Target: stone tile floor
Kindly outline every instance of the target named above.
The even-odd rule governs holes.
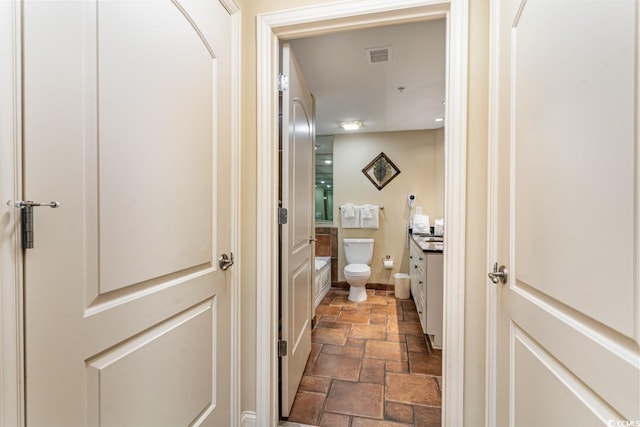
[[[441,423],[441,407],[442,361],[441,351],[435,350],[429,353],[413,301],[396,299],[392,291],[367,290],[368,298],[364,303],[354,303],[347,300],[348,291],[332,288],[316,310],[316,325],[312,332],[312,350],[288,420],[292,422],[322,427],[439,427]]]

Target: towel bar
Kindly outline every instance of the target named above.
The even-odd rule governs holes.
[[[380,206],[376,206],[381,210],[385,209],[384,208],[384,206],[382,205],[378,205]],[[340,211],[343,207],[344,206],[339,206]]]

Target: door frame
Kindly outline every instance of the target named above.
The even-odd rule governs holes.
[[[0,97],[0,224],[2,228],[0,232],[0,425],[24,426],[24,401],[23,330],[23,256],[20,243],[17,214],[12,201],[19,200],[22,193],[22,109],[21,88],[22,84],[21,19],[21,8],[19,0],[0,2],[0,86],[8,88],[11,95]]]
[[[278,425],[278,360],[276,347],[278,336],[278,227],[277,223],[278,189],[278,102],[277,79],[279,64],[279,41],[351,29],[407,23],[442,17],[447,19],[447,68],[445,147],[445,221],[448,230],[445,235],[444,278],[444,313],[443,374],[447,379],[443,394],[443,425],[463,425],[464,361],[464,324],[466,204],[467,88],[468,62],[469,0],[406,0],[400,6],[396,0],[357,0],[330,3],[272,12],[257,15],[257,174],[260,178],[258,183],[257,205],[266,207],[257,218],[257,304],[256,417],[257,425],[263,427]]]
[[[493,263],[497,260],[498,242],[498,208],[499,196],[498,192],[499,176],[499,88],[499,60],[498,49],[500,44],[499,33],[497,26],[499,22],[498,7],[495,1],[490,1],[489,20],[489,36],[490,40],[489,55],[488,142],[487,197],[487,239],[486,272],[492,271]],[[485,320],[486,340],[485,357],[485,426],[492,426],[497,424],[497,348],[498,286],[493,283],[485,276],[486,297],[485,310],[486,315]]]
[[[20,243],[20,227],[15,208],[8,203],[22,198],[22,41],[22,0],[0,1],[0,85],[11,89],[11,96],[0,97],[0,227],[0,339],[0,425],[11,425],[21,427],[25,426],[24,361],[23,282],[23,254]],[[232,21],[231,42],[231,164],[231,249],[235,256],[235,266],[230,270],[231,338],[230,418],[233,426],[240,426],[240,376],[241,356],[240,351],[241,335],[240,321],[241,247],[240,223],[241,179],[241,25],[242,19],[240,7],[235,0],[219,0],[229,13]]]

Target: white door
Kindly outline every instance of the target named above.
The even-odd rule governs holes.
[[[218,268],[218,255],[230,252],[230,141],[231,17],[218,1],[148,1],[25,1],[24,9],[24,197],[34,201],[60,201],[60,209],[35,208],[35,248],[25,252],[26,342],[26,420],[29,427],[230,425],[230,305],[229,274]]]
[[[508,282],[498,285],[497,422],[499,426],[562,426],[633,425],[616,421],[640,422],[640,325],[638,173],[638,2],[634,0],[604,1],[543,1],[495,0],[492,26],[497,73],[492,80],[496,82],[499,155],[497,262],[508,268]]]
[[[313,237],[314,232],[313,163],[314,148],[313,135],[313,101],[289,44],[283,44],[283,75],[288,76],[288,89],[282,91],[282,207],[288,210],[288,219],[281,229],[281,311],[282,339],[287,342],[287,354],[281,358],[281,416],[287,417],[291,408],[311,350],[311,325],[314,277],[315,271],[313,259],[314,253]]]

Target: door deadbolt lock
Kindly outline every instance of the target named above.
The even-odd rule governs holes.
[[[502,264],[499,268],[497,262],[494,265],[493,271],[488,273],[488,276],[494,284],[503,283],[501,284],[506,284],[508,279],[508,272],[507,268]]]

